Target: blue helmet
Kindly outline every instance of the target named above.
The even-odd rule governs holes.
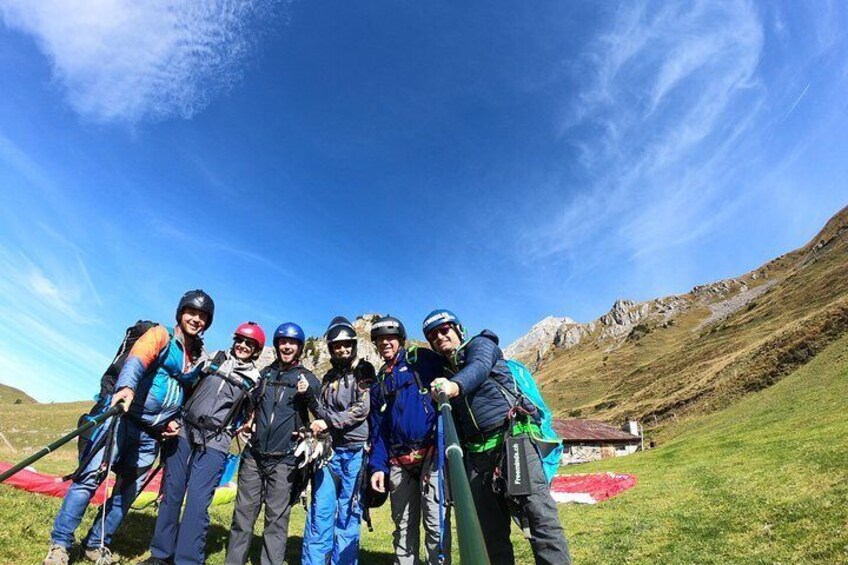
[[[422,326],[422,330],[425,336],[432,330],[445,324],[453,324],[461,329],[462,325],[457,316],[452,312],[446,309],[437,309],[428,314],[425,319]]]
[[[303,345],[305,344],[305,336],[304,332],[300,326],[292,322],[285,322],[277,327],[273,336],[273,341],[275,348],[280,338],[291,338],[297,340]]]

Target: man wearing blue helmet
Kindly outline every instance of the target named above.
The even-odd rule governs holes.
[[[441,390],[451,401],[452,411],[466,456],[466,465],[472,494],[480,521],[490,561],[499,564],[513,564],[515,560],[510,536],[511,516],[517,518],[530,542],[537,564],[563,565],[571,563],[569,549],[548,484],[537,448],[521,451],[530,486],[528,491],[520,495],[510,494],[502,479],[507,462],[503,459],[506,432],[516,433],[511,423],[516,414],[524,415],[526,426],[537,424],[538,411],[530,402],[515,393],[515,382],[498,345],[498,337],[487,329],[469,339],[458,317],[449,310],[435,310],[425,318],[422,329],[432,348],[447,359],[450,378],[436,378],[430,387],[435,398]]]
[[[320,385],[314,374],[301,365],[300,360],[305,343],[304,331],[296,324],[289,322],[280,325],[272,337],[277,359],[261,372],[260,384],[257,388],[251,441],[243,454],[239,470],[237,495],[226,559],[227,565],[243,565],[247,559],[256,519],[263,502],[265,506],[265,515],[261,561],[262,565],[282,564],[285,558],[290,510],[299,493],[293,493],[293,486],[299,479],[294,452],[297,440],[297,431],[308,424],[308,393],[298,391],[298,381],[305,380],[313,394],[317,395]]]

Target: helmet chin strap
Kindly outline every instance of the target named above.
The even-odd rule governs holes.
[[[335,367],[342,369],[352,368],[356,359],[355,355],[344,359],[331,355],[331,364]]]

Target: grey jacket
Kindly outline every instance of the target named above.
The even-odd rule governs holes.
[[[225,452],[229,451],[236,427],[244,420],[245,414],[251,405],[250,398],[259,380],[259,373],[253,362],[243,362],[236,359],[230,352],[220,351],[203,364],[201,377],[185,406],[182,415],[182,426],[179,433],[196,445]]]
[[[356,360],[350,368],[333,367],[324,376],[318,397],[310,396],[309,407],[316,418],[323,419],[327,424],[335,447],[347,447],[352,448],[364,446],[369,436],[368,417],[370,407],[369,388],[375,376],[375,369],[368,361]]]

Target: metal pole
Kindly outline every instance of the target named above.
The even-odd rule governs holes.
[[[105,412],[93,418],[87,423],[43,448],[34,454],[28,457],[0,475],[0,484],[21,470],[67,443],[81,434],[100,424],[111,416],[119,414],[123,412],[123,407],[119,404],[114,406]]]
[[[447,458],[448,472],[455,509],[458,541],[460,552],[460,561],[462,565],[490,565],[488,555],[475,505],[472,496],[463,460],[463,451],[459,444],[458,437],[452,416],[450,404],[444,392],[439,392],[439,409],[442,415],[445,440],[445,454]]]

